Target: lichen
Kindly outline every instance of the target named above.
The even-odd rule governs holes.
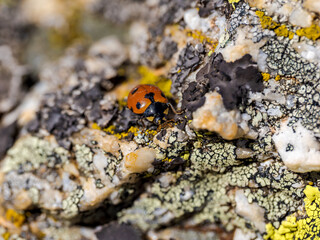
[[[192,165],[192,168],[197,171],[209,171],[224,172],[228,166],[233,166],[242,163],[236,159],[235,151],[236,147],[232,144],[228,143],[218,142],[216,143],[211,143],[201,147],[202,148],[195,148],[192,152],[190,156],[190,160]]]
[[[6,219],[12,223],[18,228],[19,227],[21,227],[25,220],[25,218],[24,214],[18,213],[16,210],[12,209],[8,209],[6,212]]]
[[[261,27],[265,29],[273,30],[277,36],[281,37],[287,37],[291,40],[293,38],[294,34],[296,34],[301,37],[303,36],[314,41],[316,41],[320,36],[320,26],[316,24],[313,24],[309,27],[301,28],[297,29],[295,33],[289,30],[287,26],[283,24],[281,25],[273,20],[270,16],[266,16],[264,12],[258,10],[257,9],[256,14],[259,18],[260,19]]]
[[[314,41],[317,40],[320,36],[320,26],[315,24],[313,24],[309,27],[303,28],[297,30],[296,33],[299,37],[304,36]]]
[[[51,143],[45,140],[40,139],[36,137],[26,136],[28,137],[21,138],[8,152],[7,156],[4,161],[4,165],[2,169],[3,172],[8,172],[13,170],[26,171],[30,171],[38,169],[40,165],[44,164],[51,168],[56,168],[67,162],[69,158],[69,152],[56,144]]]
[[[293,240],[319,239],[320,237],[320,192],[318,188],[307,185],[304,191],[306,197],[304,198],[305,208],[305,216],[297,218],[298,213],[294,214],[287,217],[286,220],[282,221],[280,227],[276,228],[269,222],[266,226],[266,231],[267,233],[264,237],[264,239],[279,240]]]
[[[72,192],[71,192],[69,196],[64,200],[62,202],[63,213],[66,218],[71,218],[76,216],[79,212],[79,206],[80,200],[84,194],[84,192],[81,186],[79,186]]]
[[[138,72],[141,76],[140,83],[143,84],[150,84],[155,85],[160,88],[165,95],[165,96],[170,97],[172,97],[172,95],[170,91],[171,87],[171,80],[166,78],[162,76],[157,75],[157,74],[146,66],[141,66],[138,68]]]
[[[268,73],[261,73],[262,77],[263,77],[263,81],[268,81],[270,78],[270,74]]]
[[[75,145],[75,153],[76,161],[79,169],[84,175],[85,176],[89,177],[93,170],[92,166],[93,162],[93,154],[90,148],[85,145]]]

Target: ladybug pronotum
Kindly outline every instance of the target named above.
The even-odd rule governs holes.
[[[128,96],[127,105],[130,110],[134,113],[140,115],[144,117],[149,121],[158,124],[162,122],[168,114],[169,110],[169,105],[168,100],[163,93],[159,88],[153,85],[143,84],[145,85],[139,85],[131,90]]]

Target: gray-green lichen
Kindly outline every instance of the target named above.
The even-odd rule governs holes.
[[[129,222],[138,226],[143,230],[152,229],[156,229],[163,225],[167,226],[171,223],[183,218],[187,222],[197,226],[206,223],[221,222],[226,229],[230,231],[236,227],[245,228],[250,224],[253,229],[257,230],[253,223],[240,216],[234,211],[233,206],[236,204],[234,199],[233,190],[240,188],[245,188],[245,195],[248,199],[249,203],[255,202],[260,206],[266,210],[266,214],[267,220],[275,222],[289,213],[294,211],[301,203],[300,199],[302,195],[302,181],[299,176],[288,171],[281,163],[275,162],[271,164],[267,162],[261,164],[244,160],[237,160],[234,153],[235,146],[228,143],[218,143],[214,144],[207,144],[201,148],[205,150],[194,149],[190,156],[190,166],[184,172],[170,173],[163,174],[159,179],[148,188],[147,195],[135,202],[132,207],[123,211],[119,214],[121,222]],[[246,161],[245,165],[237,166],[242,161]],[[223,167],[217,168],[218,162]],[[228,171],[224,171],[228,165]]]
[[[192,165],[192,169],[199,171],[211,171],[224,172],[228,166],[238,165],[242,163],[238,159],[237,161],[235,152],[236,146],[229,143],[218,142],[216,143],[210,143],[206,145],[199,148],[195,148],[190,156],[190,161]],[[195,147],[197,144],[195,142]]]
[[[43,164],[51,168],[57,168],[68,161],[69,157],[68,151],[61,147],[56,144],[51,143],[45,140],[40,139],[36,137],[27,136],[27,137],[22,138],[8,151],[7,156],[4,161],[4,164],[2,168],[2,172],[8,172],[14,170],[18,170],[21,172],[26,172],[36,170]]]
[[[72,192],[71,192],[69,196],[64,200],[62,202],[63,213],[66,218],[71,218],[76,216],[79,212],[79,204],[80,200],[84,194],[84,192],[81,186],[79,186]]]
[[[93,167],[92,169],[93,158],[93,154],[90,148],[83,144],[84,145],[77,145],[79,144],[75,145],[75,153],[76,161],[78,165],[79,169],[84,175],[88,177],[91,173],[92,175]]]

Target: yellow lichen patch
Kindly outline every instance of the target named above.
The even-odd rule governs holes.
[[[162,162],[171,162],[173,159],[167,157],[163,159]]]
[[[138,72],[141,76],[140,83],[143,84],[150,84],[155,85],[160,88],[167,97],[172,97],[172,95],[170,91],[172,82],[171,81],[171,80],[157,74],[146,66],[141,66],[138,68]]]
[[[282,25],[280,26],[273,31],[277,34],[275,35],[279,36],[288,37],[290,39],[292,39],[294,35],[294,33],[293,32],[288,30],[288,28],[284,25]]]
[[[304,191],[306,197],[304,200],[305,205],[306,217],[298,220],[297,219],[294,214],[288,217],[283,221],[278,229],[274,228],[270,222],[266,226],[266,231],[267,233],[264,237],[264,239],[279,240],[289,240],[316,239],[320,239],[320,193],[318,188],[307,185]]]
[[[275,81],[279,81],[281,78],[280,74],[279,76],[278,74],[275,78]]]
[[[21,227],[25,219],[24,215],[21,214],[12,209],[8,209],[6,212],[6,219],[11,222],[17,227]]]
[[[270,78],[270,74],[268,73],[261,73],[262,77],[263,77],[263,81],[268,81]]]
[[[132,126],[130,127],[128,131],[124,132],[118,133],[115,132],[115,126],[112,125],[107,128],[103,129],[103,131],[104,131],[112,135],[113,135],[119,139],[125,138],[126,137],[131,133],[135,136],[137,136],[138,135],[140,130],[139,129],[139,128]]]
[[[103,129],[103,131],[109,134],[113,135],[119,139],[122,139],[128,136],[130,135],[128,134],[133,134],[134,136],[138,136],[139,134],[143,134],[147,136],[150,141],[157,133],[158,132],[154,130],[150,130],[148,129],[143,131],[139,129],[139,128],[135,126],[131,126],[127,131],[118,133],[114,130],[116,129],[114,125],[110,125],[109,127]]]
[[[232,4],[232,5],[235,10],[235,5],[233,4],[240,2],[240,0],[228,0],[229,3]]]
[[[10,233],[8,232],[6,232],[2,234],[2,236],[4,240],[8,240],[10,237]]]
[[[316,25],[317,24],[312,24],[310,27],[298,29],[296,32],[297,35],[301,37],[302,36],[304,36],[314,41],[318,39],[320,36],[320,26]]]
[[[257,16],[260,18],[260,21],[262,28],[271,30],[275,30],[274,31],[277,36],[289,37],[287,38],[292,39],[294,35],[294,32],[290,31],[285,25],[281,25],[278,23],[272,20],[273,19],[269,16],[266,16],[264,12],[262,11],[256,11]]]
[[[287,37],[290,39],[292,39],[294,35],[294,32],[290,31],[285,25],[281,25],[277,22],[273,21],[271,17],[264,15],[266,14],[262,11],[256,11],[256,15],[260,18],[260,21],[262,28],[266,29],[273,30],[277,36],[280,36]],[[304,36],[314,41],[320,38],[320,26],[316,24],[313,24],[309,27],[297,29],[295,33],[300,37]]]
[[[191,31],[192,30],[187,30],[187,36],[191,37],[196,40],[197,40],[202,43],[206,44],[217,45],[217,42],[214,40],[210,38],[204,34],[200,31],[199,30],[195,30]]]
[[[277,22],[273,21],[271,17],[264,15],[266,14],[262,11],[256,11],[256,15],[260,18],[260,21],[262,28],[266,29],[270,29],[271,30],[276,28],[280,26],[279,25]]]
[[[91,128],[97,130],[101,130],[100,126],[96,123],[93,123],[91,126]]]

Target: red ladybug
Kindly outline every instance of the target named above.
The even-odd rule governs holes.
[[[159,88],[153,85],[144,84],[137,86],[131,90],[128,96],[127,103],[128,108],[134,113],[140,115],[144,117],[149,121],[159,124],[163,121],[168,114],[170,105],[168,102],[168,100],[163,93]]]

